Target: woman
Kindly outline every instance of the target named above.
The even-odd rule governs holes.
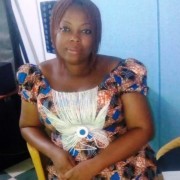
[[[143,64],[134,59],[129,59],[123,60],[119,58],[102,55],[97,54],[99,45],[101,38],[101,18],[98,8],[89,0],[60,0],[55,5],[52,13],[51,30],[52,41],[55,48],[57,57],[51,60],[43,62],[39,66],[28,64],[21,66],[17,74],[19,85],[19,92],[22,97],[22,107],[20,119],[20,127],[22,135],[26,140],[52,161],[48,167],[49,175],[49,179],[57,178],[64,180],[116,179],[155,179],[155,173],[156,169],[155,164],[154,153],[147,144],[153,135],[152,116],[145,96],[147,92],[146,77],[146,70]],[[51,139],[45,135],[42,126],[51,131]]]

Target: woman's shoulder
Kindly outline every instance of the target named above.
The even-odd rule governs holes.
[[[38,65],[27,63],[22,65],[18,68],[17,75],[17,79],[19,84],[23,84],[27,79],[32,79],[38,76],[38,77],[42,75],[41,71]]]
[[[41,68],[47,68],[52,66],[56,60],[56,58],[54,58],[52,59],[46,60],[40,63],[39,66]]]
[[[98,55],[98,60],[103,63],[101,64],[104,64],[105,63],[111,66],[115,65],[116,64],[120,61],[122,60],[122,59],[118,57],[105,55],[99,54]]]
[[[103,69],[105,70],[105,74],[109,73],[116,67],[117,67],[121,60],[120,58],[112,56],[104,55],[98,55],[98,65],[99,69],[103,70]]]
[[[23,72],[30,73],[35,71],[39,71],[40,70],[38,65],[29,63],[25,63],[27,64],[24,64],[19,67],[17,72],[20,73],[18,72]]]
[[[129,58],[125,59],[110,57],[106,57],[107,61],[110,65],[111,68],[110,71],[105,78],[103,82],[104,87],[109,88],[114,87],[114,89],[115,89],[122,94],[124,93],[131,92],[139,92],[146,95],[147,93],[147,85],[146,81],[147,77],[146,67],[138,60],[133,58]],[[109,62],[110,60],[110,64]],[[117,86],[117,90],[116,88]]]
[[[42,73],[45,77],[49,77],[49,74],[50,76],[56,66],[56,62],[57,62],[55,58],[53,59],[47,60],[42,62],[42,63],[39,64],[39,67]]]
[[[101,66],[105,66],[107,69],[107,71],[111,73],[112,72],[124,69],[132,71],[135,73],[140,73],[145,74],[147,70],[146,69],[145,65],[140,61],[134,58],[127,58],[125,59],[113,56],[101,55],[99,55],[99,58],[98,56]]]
[[[18,86],[19,91],[18,92],[25,101],[32,102],[36,102],[37,95],[40,88],[38,88],[42,86],[45,84],[43,80],[41,70],[40,70],[38,65],[27,63],[29,64],[24,64],[20,66],[17,72],[17,80]]]
[[[134,72],[136,74],[141,75],[145,75],[147,74],[147,70],[146,67],[141,61],[134,58],[128,58],[124,60],[125,61],[121,63],[121,67],[122,66],[130,71]]]

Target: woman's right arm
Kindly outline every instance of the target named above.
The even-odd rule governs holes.
[[[39,151],[52,160],[54,164],[58,174],[64,173],[70,169],[75,166],[74,162],[69,154],[65,151],[60,148],[51,141],[44,131],[41,123],[39,120],[38,110],[37,109],[37,105],[22,100],[21,107],[21,111],[20,120],[19,124],[21,133],[23,137],[27,142],[33,146]]]

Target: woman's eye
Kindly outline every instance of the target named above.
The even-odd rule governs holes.
[[[85,29],[81,31],[83,33],[87,35],[88,35],[92,34],[92,30],[88,29]]]
[[[66,27],[60,27],[60,31],[63,32],[70,32],[70,28]]]

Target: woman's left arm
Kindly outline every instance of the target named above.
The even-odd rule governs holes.
[[[146,144],[151,140],[154,134],[153,121],[150,107],[147,98],[143,95],[139,93],[135,92],[133,93],[127,93],[123,94],[121,98],[123,105],[124,113],[127,125],[128,131],[122,136],[113,142],[105,149],[98,155],[94,158],[92,159],[92,163],[96,165],[97,171],[96,173],[102,170],[112,164],[118,161],[124,160],[132,155],[136,153]]]
[[[81,170],[84,168],[88,169],[88,174],[93,177],[107,167],[116,162],[121,161],[126,159],[132,155],[138,152],[144,145],[148,143],[153,136],[154,131],[153,127],[153,123],[151,111],[146,97],[143,95],[139,93],[135,92],[131,93],[126,93],[121,96],[121,99],[123,104],[123,108],[128,130],[126,133],[116,140],[114,142],[110,143],[108,147],[104,149],[96,156],[92,159],[82,162],[75,167],[73,168]],[[87,171],[80,171],[82,176],[83,172],[87,174]],[[73,170],[72,168],[72,172],[73,174]]]

